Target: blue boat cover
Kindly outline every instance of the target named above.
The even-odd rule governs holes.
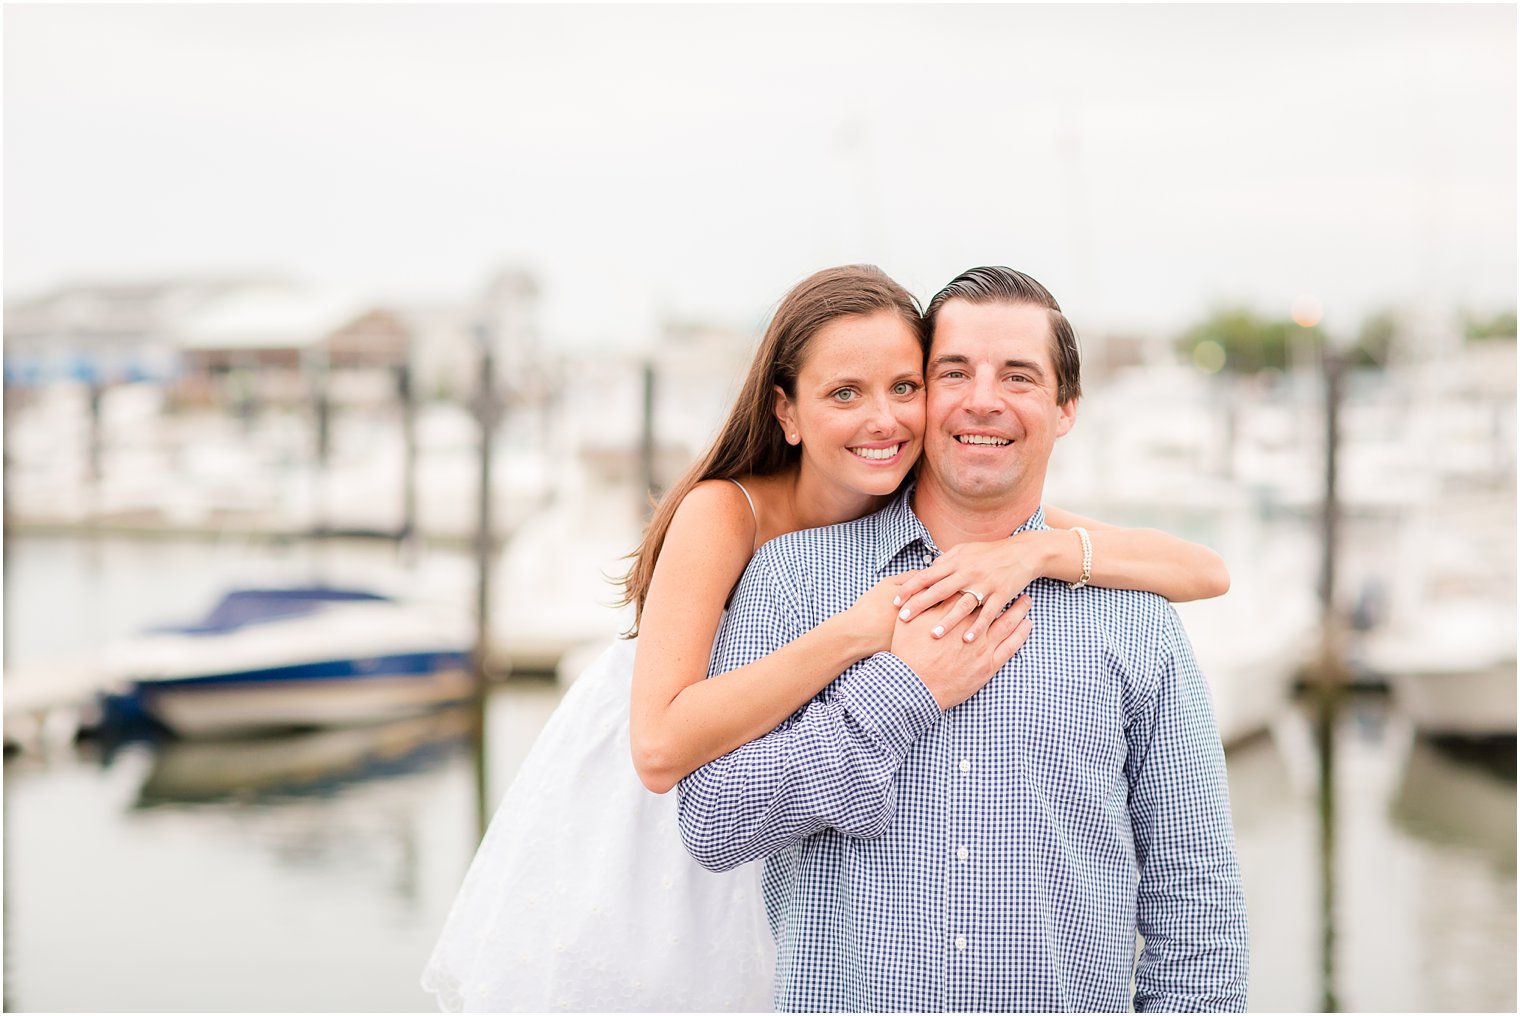
[[[273,589],[237,589],[227,594],[204,619],[188,625],[155,627],[154,632],[200,635],[220,634],[257,624],[314,613],[327,604],[338,602],[389,601],[390,597],[365,591],[330,587],[290,587]]]

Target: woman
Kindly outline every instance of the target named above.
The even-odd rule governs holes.
[[[881,507],[899,490],[919,453],[924,429],[923,362],[927,342],[917,304],[905,290],[872,266],[849,266],[819,272],[794,288],[777,308],[733,410],[713,447],[669,492],[649,527],[625,586],[638,638],[613,645],[569,690],[509,789],[467,875],[423,981],[445,1008],[479,1010],[769,1010],[772,948],[760,905],[757,864],[721,876],[706,872],[685,856],[675,825],[675,800],[661,794],[698,767],[773,728],[852,663],[889,647],[896,620],[950,599],[942,627],[951,632],[985,600],[990,608],[971,617],[963,635],[970,664],[995,673],[1029,633],[1024,619],[1002,643],[983,638],[994,611],[1039,576],[1076,581],[1082,568],[1082,541],[1070,531],[1028,532],[997,543],[960,546],[917,575],[885,581],[843,612],[763,660],[705,681],[709,655],[726,601],[756,546],[782,533],[849,520]],[[1091,583],[1153,590],[1178,600],[1219,594],[1227,583],[1222,563],[1210,550],[1152,531],[1113,529],[1047,508],[1050,525],[1091,527]],[[1029,600],[1021,595],[1009,609],[1026,613]]]

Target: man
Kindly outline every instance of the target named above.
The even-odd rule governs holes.
[[[930,611],[898,627],[891,650],[856,664],[772,733],[702,768],[680,784],[682,837],[697,860],[716,871],[765,856],[763,884],[777,951],[775,1003],[782,1010],[1244,1010],[1248,937],[1220,747],[1204,685],[1177,617],[1159,596],[1041,580],[1030,586],[1032,631],[1011,661],[997,648],[1013,629],[1009,613],[976,642],[928,634],[944,611]],[[1045,525],[1040,505],[1049,454],[1074,421],[1080,385],[1076,337],[1052,296],[1034,279],[1004,267],[964,272],[930,302],[926,446],[916,486],[872,517],[776,539],[758,551],[736,593],[713,657],[714,674],[760,658],[848,605],[880,578],[924,566],[952,546]]]

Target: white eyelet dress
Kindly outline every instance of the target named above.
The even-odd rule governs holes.
[[[501,802],[457,895],[421,982],[445,1011],[770,1011],[775,949],[764,912],[757,862],[720,875],[703,869],[684,851],[677,825],[677,794],[655,795],[642,786],[631,764],[628,703],[636,643],[618,639],[567,690]]]

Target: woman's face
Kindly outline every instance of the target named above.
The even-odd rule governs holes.
[[[925,424],[925,405],[922,349],[913,329],[894,311],[882,310],[871,314],[840,317],[823,326],[812,338],[797,378],[795,398],[787,398],[778,387],[775,410],[789,442],[802,445],[802,469],[817,471],[824,480],[857,493],[872,495],[892,494],[917,459],[921,449]]]

